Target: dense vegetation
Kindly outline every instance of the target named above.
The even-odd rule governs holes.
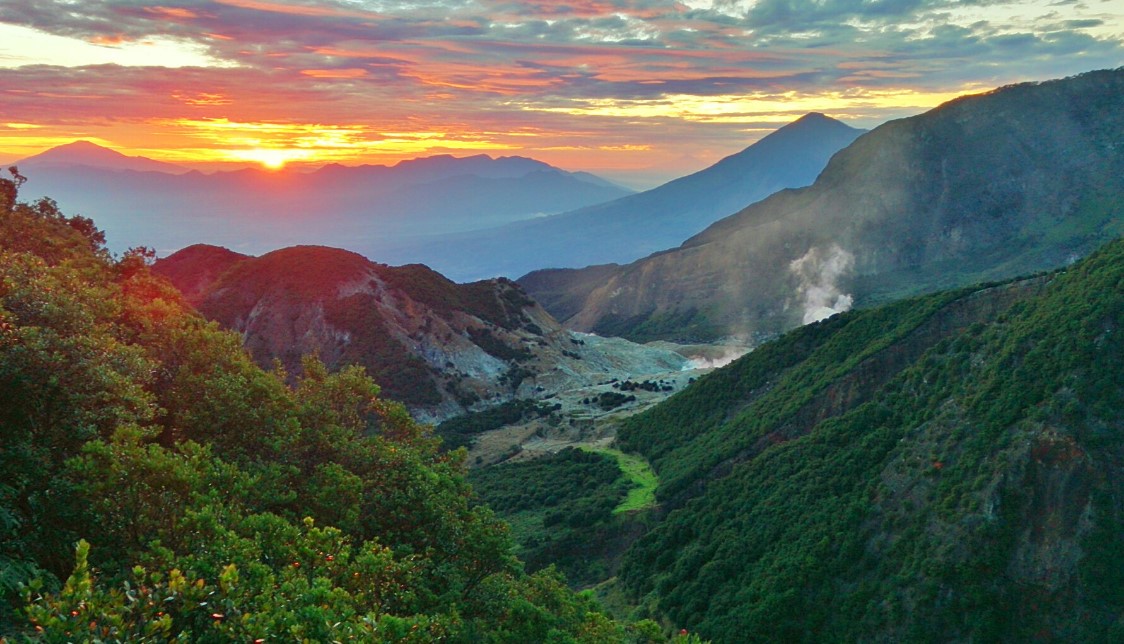
[[[505,464],[472,470],[470,479],[484,501],[511,524],[521,557],[533,571],[555,564],[575,584],[580,586],[603,580],[610,576],[608,567],[612,553],[606,542],[619,540],[621,531],[627,529],[626,521],[617,521],[613,512],[625,498],[631,486],[612,457],[593,452],[568,448],[554,455],[529,461]]]
[[[560,407],[528,399],[522,399],[505,402],[478,412],[472,412],[444,421],[437,426],[435,432],[442,440],[446,449],[471,446],[479,434],[532,419],[547,416]]]
[[[663,499],[672,496],[722,462],[754,446],[756,442],[778,428],[834,381],[853,370],[860,362],[900,340],[962,292],[947,292],[935,296],[900,302],[883,309],[858,312],[801,328],[757,350],[752,357],[705,377],[707,385],[688,389],[670,405],[657,407],[651,414],[631,421],[620,432],[622,449],[641,452],[650,458],[664,481],[659,494]],[[677,431],[663,431],[672,426]]]
[[[507,528],[475,499],[462,474],[463,451],[439,452],[438,441],[411,420],[400,405],[382,400],[374,383],[357,367],[330,373],[313,358],[291,388],[283,371],[263,372],[240,347],[240,339],[193,313],[174,289],[148,272],[144,251],[111,258],[91,220],[63,216],[49,200],[27,205],[16,200],[21,176],[0,180],[0,522],[0,636],[55,641],[259,641],[278,639],[322,641],[611,641],[659,636],[651,622],[627,629],[603,616],[588,597],[571,593],[552,570],[528,576],[512,554]]]
[[[620,577],[642,614],[661,615],[717,641],[1121,641],[1124,637],[1124,419],[1124,241],[1116,241],[1061,274],[984,289],[946,293],[836,317],[789,334],[705,378],[663,405],[627,421],[619,436],[623,446],[649,457],[663,480],[659,493],[670,513],[626,554]]]

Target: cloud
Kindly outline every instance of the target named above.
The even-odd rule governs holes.
[[[378,17],[373,12],[358,10],[332,4],[323,5],[263,0],[213,0],[217,4],[263,12],[276,13],[295,16],[319,18],[351,18],[368,19]]]
[[[154,3],[117,0],[77,3],[70,0],[7,0],[0,4],[0,22],[110,48],[169,42],[197,53],[182,69],[41,65],[34,50],[0,50],[0,121],[117,124],[191,118],[361,124],[374,130],[472,132],[507,149],[517,135],[532,150],[629,150],[644,144],[650,154],[714,159],[746,146],[784,113],[818,109],[866,126],[929,107],[949,94],[1117,65],[1124,55],[1124,17],[1108,15],[1095,3],[1058,7],[945,0],[477,0],[166,0]]]

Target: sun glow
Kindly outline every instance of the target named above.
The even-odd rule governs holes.
[[[535,105],[520,105],[523,110],[561,113],[578,116],[596,116],[622,118],[663,118],[702,123],[758,123],[762,121],[786,121],[811,111],[822,111],[838,118],[861,117],[887,110],[923,111],[979,88],[966,86],[957,91],[937,92],[908,89],[884,90],[854,89],[813,93],[787,92],[779,94],[747,94],[710,96],[670,95],[655,99],[580,99],[565,107],[542,107]]]
[[[327,163],[390,162],[428,154],[468,150],[495,152],[518,149],[516,145],[501,140],[506,133],[441,131],[420,128],[416,131],[382,130],[367,125],[339,124],[232,121],[225,118],[207,119],[154,119],[151,124],[178,132],[203,145],[177,151],[177,162],[234,163],[254,162],[270,169],[278,169],[290,163],[322,164]]]
[[[285,167],[289,162],[309,160],[313,155],[312,151],[295,149],[274,149],[261,148],[246,150],[232,150],[227,152],[228,156],[233,159],[243,161],[252,161],[260,164],[265,168],[271,170],[279,170]]]

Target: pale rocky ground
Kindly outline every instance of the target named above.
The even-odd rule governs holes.
[[[613,442],[619,421],[653,406],[687,387],[692,380],[748,352],[748,347],[737,345],[679,345],[663,342],[641,345],[617,338],[604,338],[589,334],[563,331],[582,344],[574,345],[582,359],[564,361],[552,370],[528,380],[520,390],[521,396],[561,405],[561,409],[550,416],[513,425],[480,434],[469,452],[469,466],[485,466],[502,462],[532,459],[570,447],[585,445],[607,447]],[[607,411],[602,410],[597,404],[583,401],[596,399],[601,393],[619,391],[612,384],[629,380],[637,384],[648,380],[669,386],[672,391],[648,391],[640,388],[620,393],[635,396],[636,400]]]

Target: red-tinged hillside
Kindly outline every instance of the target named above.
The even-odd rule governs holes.
[[[278,359],[290,373],[299,374],[302,355],[317,354],[332,370],[350,364],[363,365],[389,396],[404,401],[419,418],[437,420],[518,398],[542,397],[587,381],[680,369],[685,360],[670,351],[641,347],[579,342],[515,284],[505,278],[458,285],[423,265],[389,267],[344,250],[313,246],[289,247],[250,259],[220,248],[196,245],[157,262],[153,270],[166,276],[192,299],[202,314],[243,335],[244,345],[263,367]]]
[[[209,286],[233,265],[249,257],[225,248],[202,244],[197,244],[183,249],[171,256],[158,262],[154,269],[158,273],[166,277],[176,285],[188,300],[194,304],[198,304],[199,299]]]

